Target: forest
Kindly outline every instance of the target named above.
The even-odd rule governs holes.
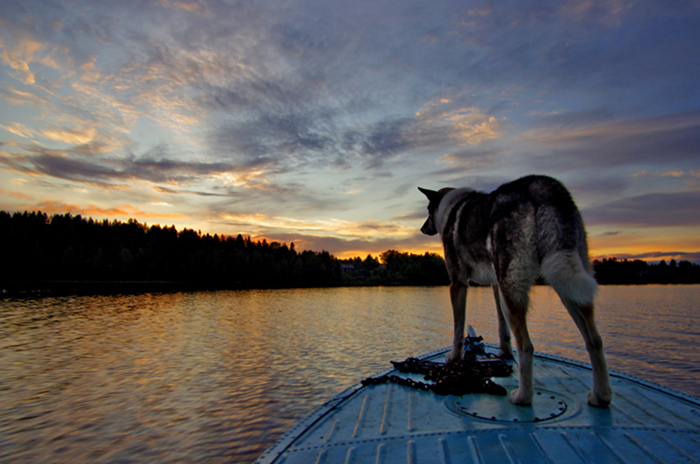
[[[368,255],[367,259],[339,260],[326,251],[297,251],[294,244],[252,240],[248,237],[204,234],[187,228],[178,231],[174,226],[146,225],[132,219],[126,222],[105,220],[99,221],[69,214],[48,215],[44,212],[0,213],[0,248],[5,264],[0,271],[0,289],[30,289],[45,286],[54,287],[58,282],[83,283],[117,282],[134,284],[138,282],[167,287],[172,284],[193,288],[252,288],[353,285],[405,284],[440,285],[448,282],[442,258],[436,254],[415,255],[393,251],[384,252],[378,259]]]
[[[640,260],[619,260],[614,257],[592,262],[598,283],[603,285],[608,284],[626,285],[639,284],[700,284],[700,265],[684,260],[679,261],[671,260],[668,264],[664,259],[658,263],[650,263]]]
[[[187,228],[178,231],[174,226],[146,225],[130,218],[127,222],[91,219],[69,214],[53,214],[26,212],[0,212],[0,247],[5,265],[0,269],[0,291],[23,289],[39,289],[64,283],[92,285],[103,283],[122,286],[136,283],[167,288],[208,288],[215,289],[358,285],[445,285],[449,282],[442,256],[433,253],[417,254],[388,250],[375,257],[369,254],[366,258],[338,259],[326,251],[297,251],[294,244],[253,240],[249,237],[204,234]],[[700,265],[686,261],[652,264],[639,260],[619,260],[611,258],[593,262],[597,280],[603,284],[700,283]]]

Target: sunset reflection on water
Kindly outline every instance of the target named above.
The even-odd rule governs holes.
[[[390,367],[389,362],[450,345],[452,325],[447,287],[375,287],[355,288],[233,291],[103,296],[57,297],[0,300],[0,461],[45,462],[112,462],[118,460],[148,462],[196,461],[213,462],[251,462],[294,423],[334,395],[366,377]],[[602,287],[598,300],[598,324],[603,335],[611,369],[623,370],[700,397],[700,310],[700,286],[649,286],[641,287]],[[554,292],[545,287],[535,287],[529,323],[535,350],[586,361],[587,357],[580,335]],[[468,297],[468,320],[488,342],[496,342],[496,317],[491,289],[471,288]]]

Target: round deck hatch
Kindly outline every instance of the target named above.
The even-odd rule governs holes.
[[[497,422],[522,423],[529,423],[540,422],[555,419],[564,415],[569,409],[566,399],[555,392],[539,389],[535,389],[532,406],[526,407],[513,405],[510,401],[508,396],[500,396],[485,394],[474,394],[448,398],[447,403],[448,408],[461,415]]]

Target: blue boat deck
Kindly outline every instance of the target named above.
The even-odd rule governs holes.
[[[300,463],[573,463],[700,463],[700,400],[693,397],[623,373],[611,371],[614,398],[609,410],[587,406],[587,394],[591,387],[591,369],[587,364],[548,355],[535,354],[535,397],[532,407],[513,406],[507,397],[479,394],[444,396],[392,383],[367,386],[357,385],[340,394],[294,427],[258,460],[258,464],[277,463],[293,464]],[[510,390],[517,386],[517,368],[512,376],[492,379]],[[443,360],[447,349],[425,355],[420,358],[435,361]],[[388,371],[383,373],[397,374],[422,380],[421,376]],[[487,352],[495,352],[495,347],[487,345]]]

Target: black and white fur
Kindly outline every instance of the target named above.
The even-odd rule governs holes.
[[[469,282],[493,286],[499,321],[500,356],[512,357],[509,327],[515,338],[519,369],[519,388],[511,392],[510,401],[518,405],[531,405],[533,397],[533,348],[526,325],[530,287],[540,277],[556,291],[583,336],[593,369],[593,388],[588,397],[589,405],[607,408],[613,398],[601,337],[595,325],[593,300],[597,289],[588,255],[586,234],[580,213],[567,189],[557,180],[543,176],[528,176],[503,185],[489,194],[466,188],[433,191],[419,188],[429,199],[429,216],[421,230],[426,235],[441,234],[446,265],[450,280],[450,294],[454,319],[454,341],[448,361],[462,358],[467,290]]]

